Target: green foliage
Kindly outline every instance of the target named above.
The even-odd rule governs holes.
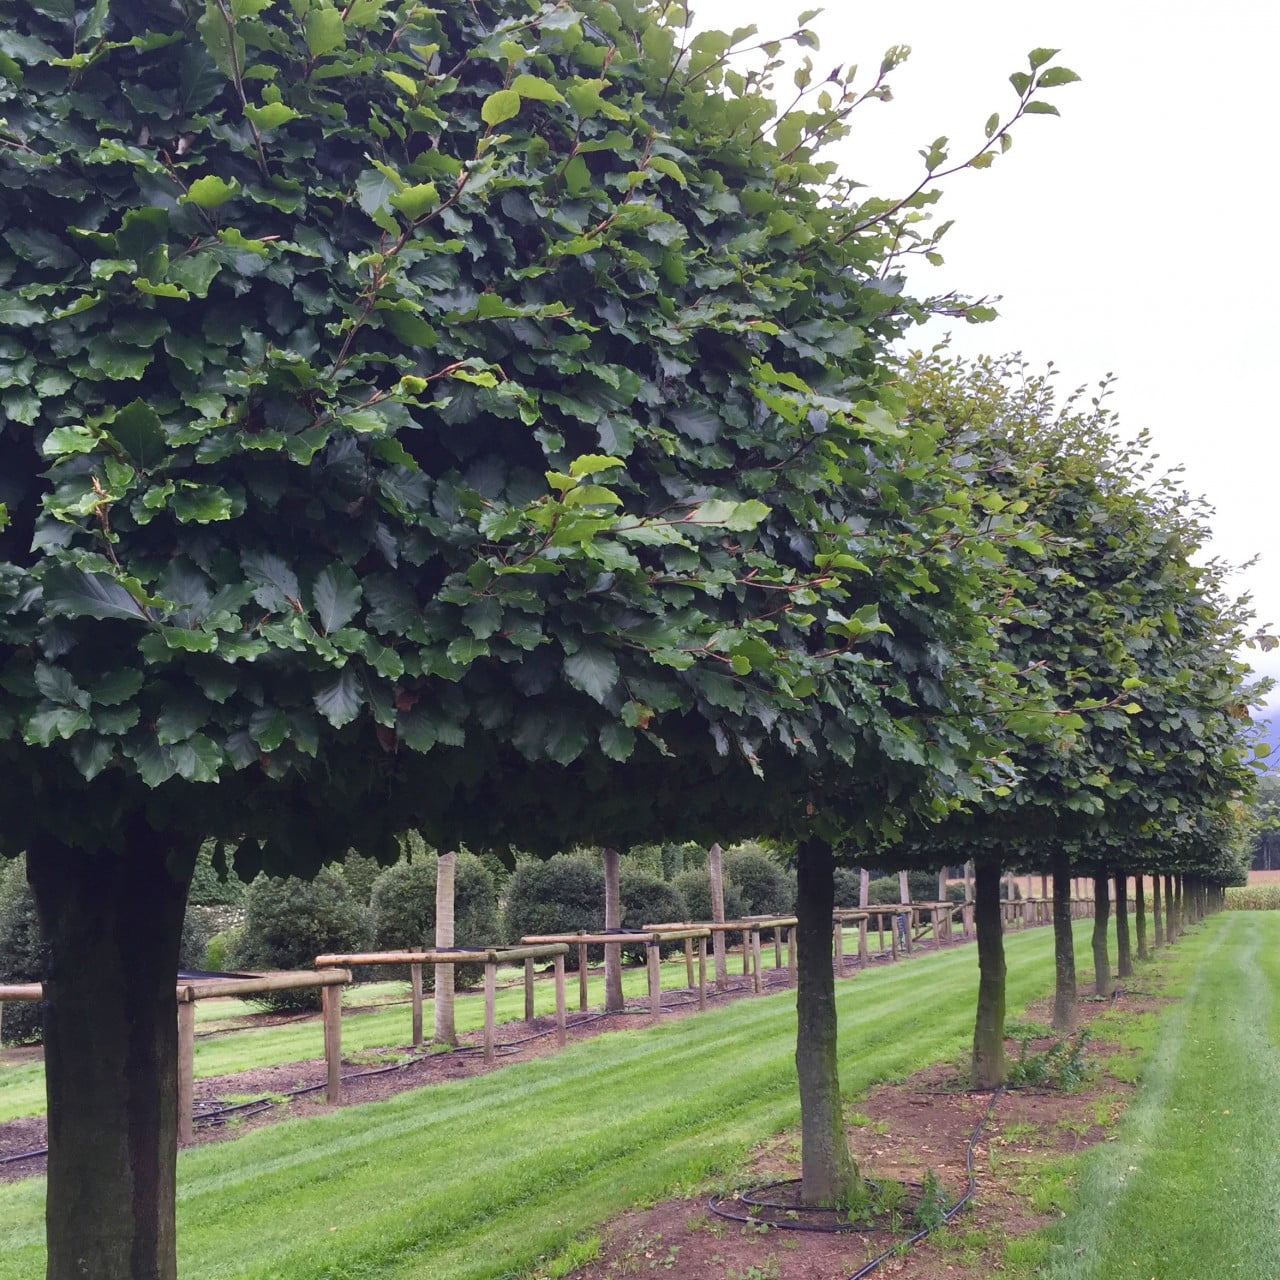
[[[1016,1030],[1009,1033],[1020,1043],[1017,1059],[1009,1064],[1008,1084],[1013,1087],[1050,1088],[1068,1092],[1080,1088],[1090,1076],[1092,1065],[1085,1055],[1089,1036],[1085,1033],[1059,1039],[1042,1051],[1032,1051],[1030,1044],[1036,1033],[1020,1034]]]
[[[370,940],[370,924],[367,912],[353,899],[339,870],[325,867],[313,880],[260,876],[246,889],[244,926],[234,953],[229,958],[236,969],[310,969],[317,954],[367,950]],[[319,992],[312,990],[269,992],[253,999],[269,1009],[311,1009],[319,1007]]]
[[[237,906],[244,900],[245,884],[224,868],[221,873],[214,865],[216,849],[215,841],[207,841],[202,846],[196,861],[188,897],[189,904],[205,907],[226,906]]]
[[[374,884],[384,869],[377,859],[362,854],[354,850],[349,850],[341,862],[342,872],[353,898],[365,905],[369,905]]]
[[[1228,887],[1225,892],[1225,907],[1229,910],[1280,910],[1280,884],[1259,884],[1240,887]]]
[[[226,972],[230,970],[232,957],[239,949],[242,927],[237,925],[217,932],[209,939],[201,967],[214,972]]]
[[[557,855],[544,862],[527,861],[519,863],[507,885],[503,914],[503,931],[508,942],[514,944],[523,936],[556,934],[579,931],[598,931],[604,928],[604,875],[600,860],[583,855]],[[571,952],[569,961],[576,965],[576,956]]]
[[[687,906],[678,889],[659,878],[630,867],[622,866],[619,876],[619,887],[622,911],[621,924],[623,928],[638,929],[647,924],[678,922],[688,919]],[[647,960],[646,948],[623,951],[630,960],[640,964]],[[663,956],[683,947],[683,943],[673,943],[660,949]]]
[[[673,879],[672,886],[680,894],[686,905],[690,919],[694,921],[710,921],[712,917],[710,882],[707,870],[703,868],[683,872]],[[724,902],[726,919],[737,919],[745,913],[745,903],[742,893],[726,871],[723,882]]]
[[[43,980],[42,942],[34,898],[26,882],[24,860],[19,858],[0,864],[0,983],[25,983]],[[37,1002],[14,1002],[5,1003],[0,1030],[3,1044],[38,1043],[42,1037],[41,1008]]]
[[[901,895],[898,874],[874,877],[869,884],[869,904],[897,903],[901,901]],[[912,902],[924,901],[929,902],[937,900],[937,877],[934,873],[916,870],[908,873],[908,886]],[[852,905],[857,905],[856,896]],[[961,886],[961,897],[964,890]]]
[[[858,908],[860,902],[860,872],[853,868],[837,866],[834,873],[835,889],[834,906]]]
[[[381,951],[435,946],[437,858],[430,854],[404,860],[382,871],[373,884],[370,907],[374,946]],[[454,933],[456,946],[492,946],[501,942],[496,896],[492,877],[482,861],[473,854],[461,853],[456,856],[454,890]],[[483,966],[463,965],[455,968],[455,983],[462,988],[476,985],[483,976]],[[434,986],[434,966],[425,966],[423,974],[424,986]],[[405,971],[394,968],[379,970],[379,977],[392,976]]]
[[[724,855],[724,874],[734,884],[741,898],[743,913],[749,915],[790,915],[795,909],[795,887],[793,875],[766,854],[745,849],[730,849]]]
[[[902,400],[877,367],[891,340],[924,309],[900,295],[895,262],[937,240],[926,228],[947,148],[930,149],[925,183],[901,199],[876,200],[819,154],[859,102],[886,97],[898,50],[860,92],[847,69],[771,121],[773,60],[747,74],[726,63],[733,39],[707,34],[685,60],[664,6],[565,5],[533,22],[527,0],[427,8],[407,0],[348,8],[170,7],[120,0],[70,32],[60,9],[22,8],[4,82],[1,336],[5,528],[0,532],[0,777],[43,792],[3,834],[12,845],[51,825],[78,836],[65,793],[89,787],[106,843],[149,791],[157,825],[184,825],[198,803],[206,830],[250,837],[235,857],[238,872],[307,870],[353,846],[380,856],[394,832],[425,823],[436,840],[650,839],[674,812],[690,827],[778,825],[769,794],[749,784],[771,761],[825,753],[878,785],[875,807],[861,790],[846,819],[892,829],[885,774],[908,809],[988,753],[955,719],[945,736],[927,728],[942,705],[978,692],[959,655],[986,635],[967,605],[985,568],[963,540],[971,519],[964,476],[935,455],[933,433],[900,428]],[[1012,112],[962,165],[984,166],[1007,145],[1010,126],[1070,74],[1033,65]],[[665,806],[637,806],[606,777],[625,761]],[[572,764],[592,786],[549,786],[547,776]],[[712,779],[774,815],[726,804]]]
[[[228,909],[224,907],[189,904],[185,913],[178,957],[178,968],[200,970],[208,968],[208,955],[211,942],[229,925]],[[240,913],[234,911],[229,914],[233,918]]]

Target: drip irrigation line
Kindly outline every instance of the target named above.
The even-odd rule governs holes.
[[[48,1154],[48,1147],[44,1147],[28,1151],[4,1156],[0,1158],[0,1165],[7,1165],[43,1156]]]
[[[906,1239],[883,1251],[845,1279],[863,1280],[890,1258],[898,1256],[938,1228],[951,1222],[972,1197],[978,1186],[973,1164],[975,1149],[1000,1097],[1006,1090],[1002,1084],[992,1094],[968,1140],[965,1153],[966,1189],[956,1201],[942,1213],[937,1223],[920,1229]],[[874,1226],[866,1227],[853,1223],[805,1222],[800,1218],[777,1221],[762,1219],[749,1213],[739,1214],[724,1208],[724,1198],[715,1194],[707,1201],[708,1210],[720,1217],[740,1223],[758,1225],[765,1222],[772,1229],[804,1231],[827,1234],[865,1234],[888,1229]],[[762,1208],[790,1212],[803,1207],[781,1201],[762,1199],[763,1194],[781,1187],[798,1185],[801,1179],[785,1179],[761,1185],[734,1197],[750,1208]],[[908,1182],[903,1185],[922,1191],[922,1184]],[[867,1183],[874,1187],[876,1183],[868,1178]]]

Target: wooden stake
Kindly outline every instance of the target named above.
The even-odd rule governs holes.
[[[833,933],[835,970],[837,976],[843,976],[843,920],[837,918],[834,922]]]
[[[416,1047],[421,1046],[423,1039],[423,968],[421,964],[412,964],[410,968],[411,994],[412,1000],[412,1045]]]
[[[495,1052],[496,964],[486,962],[484,974],[484,1059],[487,1064],[494,1062]]]
[[[194,1137],[194,1063],[195,1001],[183,1001],[178,1004],[177,1012],[178,1026],[178,1141],[183,1144],[190,1143]]]
[[[524,961],[524,984],[525,1022],[531,1022],[534,1018],[534,960],[527,957]]]
[[[859,935],[858,940],[858,961],[865,966],[869,961],[868,932],[868,921],[866,917],[862,917],[858,922]]]
[[[585,1012],[588,1006],[587,948],[585,943],[579,943],[578,947],[579,1001],[580,1011]]]
[[[652,944],[647,947],[648,974],[650,1005],[650,1010],[654,1023],[661,1019],[661,990],[660,945]]]
[[[699,1002],[698,1006],[700,1011],[705,1011],[707,998],[707,983],[706,979],[707,963],[707,938],[698,938],[698,992]]]
[[[322,988],[322,1011],[324,1035],[324,1046],[327,1074],[327,1101],[335,1106],[341,1102],[342,1089],[341,1066],[341,1023],[342,987],[337,985],[329,985]]]
[[[687,985],[692,990],[694,986],[694,951],[692,938],[684,938],[684,950],[686,965]]]
[[[796,925],[787,928],[787,965],[789,985],[796,985],[798,972],[797,965],[796,936]]]
[[[556,955],[553,960],[554,970],[557,1034],[557,1043],[562,1048],[566,1045],[567,1037],[565,974],[565,959],[563,955]]]
[[[763,990],[761,966],[761,931],[758,927],[750,929],[749,934],[753,967],[753,994],[760,994]]]
[[[775,963],[775,970],[782,968],[782,930],[781,926],[775,926],[773,931],[774,935]]]

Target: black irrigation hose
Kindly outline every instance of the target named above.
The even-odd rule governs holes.
[[[984,1129],[990,1120],[996,1103],[1005,1089],[1002,1084],[992,1094],[977,1124],[971,1132],[966,1148],[965,1161],[967,1183],[966,1190],[941,1216],[935,1225],[922,1228],[908,1238],[883,1251],[845,1280],[863,1280],[887,1260],[910,1248],[939,1227],[950,1222],[971,1199],[978,1185],[974,1169],[974,1151]],[[767,1222],[772,1229],[808,1231],[829,1234],[866,1233],[884,1228],[866,1228],[850,1223],[805,1223],[799,1219]],[[760,1199],[759,1195],[779,1187],[798,1184],[799,1179],[788,1179],[764,1184],[745,1195],[740,1194],[737,1199],[751,1207],[791,1210],[797,1206]],[[713,1195],[707,1202],[709,1210],[721,1218],[745,1224],[758,1224],[764,1220],[745,1214],[735,1214],[723,1208],[723,1197]],[[908,1183],[904,1185],[918,1188],[920,1184]]]
[[[0,1157],[0,1165],[6,1165],[40,1157],[48,1154],[48,1147],[44,1147],[20,1153]]]

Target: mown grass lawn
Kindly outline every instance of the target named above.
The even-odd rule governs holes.
[[[1115,1141],[1099,1145],[1082,1163],[1076,1200],[1065,1221],[1048,1235],[1047,1265],[1038,1273],[1054,1280],[1171,1280],[1190,1278],[1269,1280],[1280,1275],[1280,941],[1280,912],[1221,912],[1179,943],[1165,962],[1186,994],[1156,1025],[1139,1092],[1122,1119]]]
[[[752,1144],[799,1120],[794,1070],[795,996],[789,991],[711,1009],[703,1015],[581,1042],[554,1057],[517,1063],[492,1074],[256,1130],[237,1140],[184,1151],[179,1164],[179,1252],[183,1280],[357,1280],[491,1280],[520,1274],[587,1228],[632,1205],[678,1191],[737,1163]],[[976,976],[976,949],[962,946],[874,969],[838,985],[843,1085],[849,1094],[963,1052],[971,1036]],[[0,1188],[0,1280],[23,1280],[43,1272],[42,1179]],[[1008,936],[1010,1008],[1048,992],[1052,981],[1051,930],[1037,929]],[[1090,924],[1082,920],[1076,936],[1081,947]]]
[[[306,1020],[241,1030],[196,1041],[194,1066],[197,1079],[232,1074],[272,1065],[317,1060],[323,1053],[322,1027],[317,1016]],[[374,1004],[372,1011],[347,1014],[343,1020],[343,1053],[348,1055],[371,1049],[408,1045],[411,1037],[411,1017],[408,983],[361,984],[344,990],[344,1004],[359,1007]],[[43,1114],[45,1106],[43,1064],[36,1061],[0,1065],[0,1121]],[[229,1017],[254,1012],[254,1006],[239,1000],[210,1000],[197,1003],[197,1029],[215,1028]],[[515,970],[499,971],[502,982],[506,973],[515,984],[498,989],[495,1015],[500,1023],[524,1019],[523,986]],[[458,993],[455,1022],[461,1034],[483,1027],[483,1005],[480,993]],[[647,975],[643,970],[624,970],[624,994],[630,999],[647,995]],[[535,1015],[554,1014],[554,987],[549,981],[535,983]],[[664,991],[685,982],[684,959],[664,964]],[[588,987],[588,1002],[599,1007],[604,1001],[603,976],[591,975]],[[567,977],[567,996],[571,1010],[577,1007],[578,990],[576,973]],[[433,1017],[429,996],[424,1001],[424,1032],[430,1037]],[[772,958],[764,959],[766,979]]]

